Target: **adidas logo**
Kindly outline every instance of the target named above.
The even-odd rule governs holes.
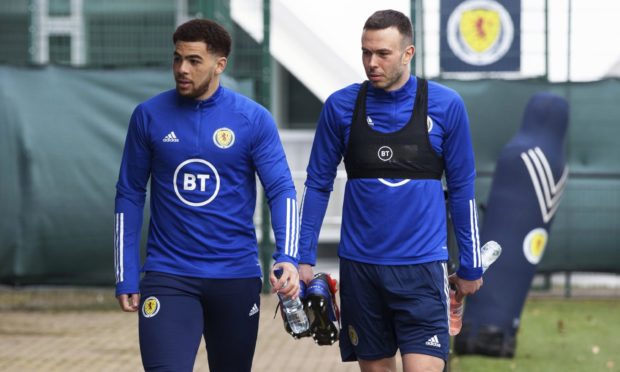
[[[437,336],[435,334],[434,336],[427,340],[425,344],[429,346],[437,347],[441,347],[441,344],[440,344]]]
[[[257,308],[256,302],[252,307],[249,313],[249,316],[252,316],[258,313],[259,311],[258,306]]]
[[[163,138],[163,142],[179,142],[179,140],[176,136],[174,132],[175,131],[171,131],[170,133]]]

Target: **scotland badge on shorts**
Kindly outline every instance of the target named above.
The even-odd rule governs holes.
[[[161,307],[159,300],[156,297],[152,296],[144,300],[142,308],[142,315],[146,318],[150,318],[156,316],[159,311]]]
[[[359,339],[357,333],[355,329],[352,325],[349,325],[348,328],[348,334],[352,345],[357,346],[359,341]]]
[[[228,128],[223,127],[216,130],[213,135],[213,140],[215,145],[221,149],[225,149],[229,148],[234,144],[235,140],[235,134],[232,130]]]

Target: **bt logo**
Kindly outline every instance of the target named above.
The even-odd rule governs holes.
[[[184,173],[183,186],[183,190],[195,190],[197,186],[196,180],[198,179],[200,184],[200,191],[203,192],[206,190],[206,180],[210,179],[210,174],[199,174],[195,175],[190,173]]]
[[[383,146],[380,148],[379,149],[377,154],[380,160],[384,161],[388,161],[392,158],[393,154],[393,152],[391,148],[387,146]]]
[[[215,167],[207,161],[202,159],[188,159],[180,164],[175,171],[173,181],[174,189],[177,196],[182,202],[190,206],[199,207],[206,205],[213,201],[219,192],[220,184],[220,180],[219,175]]]

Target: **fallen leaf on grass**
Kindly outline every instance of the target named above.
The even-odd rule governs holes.
[[[611,370],[612,369],[614,368],[615,364],[613,360],[609,360],[606,364],[607,368]]]

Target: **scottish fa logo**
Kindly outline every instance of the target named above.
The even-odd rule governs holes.
[[[216,168],[209,162],[202,159],[189,159],[178,165],[173,177],[173,186],[176,195],[184,204],[195,207],[200,207],[211,203],[216,197],[219,192],[220,186],[220,178]]]
[[[146,318],[150,318],[156,316],[159,311],[161,307],[159,300],[156,297],[152,296],[144,300],[142,308],[142,315]]]
[[[351,342],[354,346],[357,346],[359,342],[359,340],[357,332],[353,326],[349,324],[348,329],[348,335]]]
[[[525,258],[533,265],[537,265],[541,260],[543,256],[548,239],[548,235],[547,231],[543,228],[535,228],[528,233],[525,237],[523,243],[523,250]]]
[[[447,39],[449,47],[458,58],[471,65],[484,66],[496,62],[504,56],[509,50],[514,38],[514,26],[510,14],[499,2],[490,0],[466,0],[456,7],[448,19],[447,28]]]
[[[231,129],[223,127],[218,129],[214,132],[213,137],[214,144],[218,147],[222,149],[226,149],[230,147],[234,144],[235,140],[235,133]]]

